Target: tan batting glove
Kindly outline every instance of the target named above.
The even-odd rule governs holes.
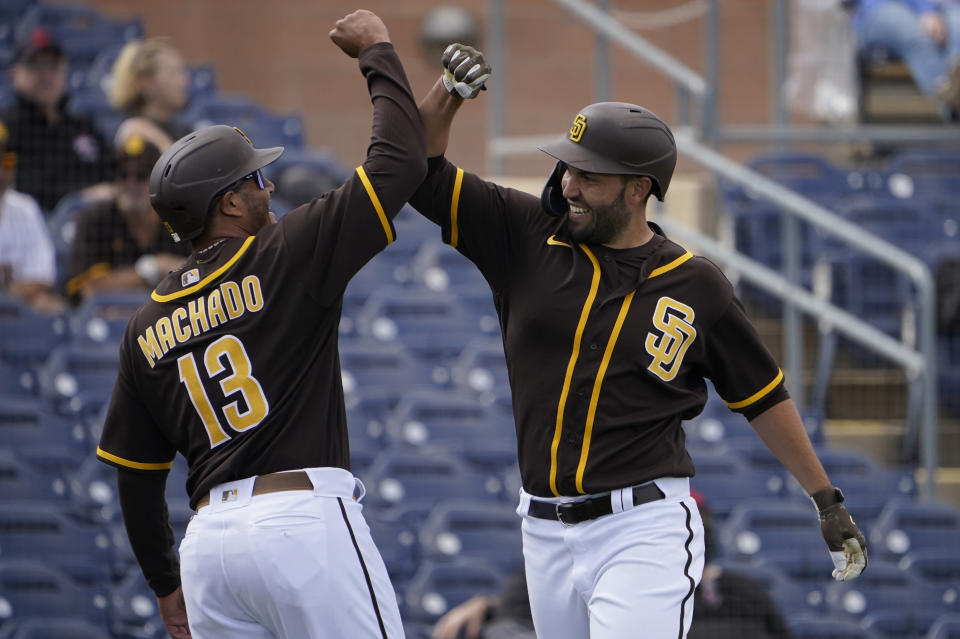
[[[811,496],[819,514],[822,535],[828,547],[835,569],[832,574],[833,578],[838,581],[849,581],[855,579],[866,569],[868,561],[866,540],[843,504],[844,498],[842,492],[837,488],[831,486],[815,492]]]
[[[483,53],[472,47],[458,43],[454,43],[448,46],[442,55],[441,61],[443,69],[442,81],[447,92],[465,99],[473,99],[481,90],[485,90],[484,82],[491,76],[491,68],[485,59]]]

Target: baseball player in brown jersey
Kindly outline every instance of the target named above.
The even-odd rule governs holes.
[[[365,161],[342,186],[276,220],[269,209],[272,185],[259,170],[282,154],[282,148],[256,149],[240,130],[221,125],[199,130],[174,143],[152,169],[151,203],[177,240],[192,240],[194,251],[184,266],[163,279],[131,320],[122,343],[118,379],[97,452],[99,459],[117,467],[120,503],[131,544],[173,637],[215,638],[403,637],[395,593],[361,514],[362,484],[351,475],[337,339],[343,292],[352,275],[395,238],[392,220],[426,174],[424,132],[405,74],[382,21],[369,11],[356,11],[338,22],[329,36],[348,55],[358,58],[374,107],[372,137]],[[166,475],[179,451],[190,465],[187,485],[191,506],[197,510],[180,545],[180,567],[173,551],[164,493]]]
[[[410,204],[441,227],[444,240],[476,264],[490,286],[500,318],[515,415],[522,482],[519,506],[531,607],[538,637],[675,639],[687,635],[694,592],[704,564],[702,524],[688,485],[695,468],[686,450],[681,421],[698,415],[706,402],[708,377],[731,409],[744,414],[766,443],[814,499],[838,579],[852,579],[866,567],[866,544],[818,460],[784,384],[783,375],[751,325],[729,282],[714,265],[672,242],[645,217],[649,195],[664,198],[676,163],[676,147],[669,127],[649,110],[627,103],[594,103],[577,114],[567,135],[540,149],[558,160],[540,198],[484,181],[444,159],[452,118],[464,99],[475,96],[490,69],[477,50],[453,44],[443,56],[444,74],[419,106],[427,134],[428,176]]]

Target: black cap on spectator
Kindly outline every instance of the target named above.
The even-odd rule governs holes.
[[[49,53],[57,57],[63,57],[64,53],[60,45],[54,38],[50,31],[46,27],[39,26],[24,34],[19,38],[14,47],[13,58],[14,63],[26,62],[32,59],[40,53]]]

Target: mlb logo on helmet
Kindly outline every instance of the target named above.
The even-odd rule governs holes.
[[[580,142],[583,134],[586,128],[586,117],[581,113],[576,116],[576,117],[570,131],[569,139],[574,142]]]

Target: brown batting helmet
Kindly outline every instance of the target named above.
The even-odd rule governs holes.
[[[249,138],[238,128],[225,125],[213,125],[186,135],[167,149],[153,167],[150,180],[150,202],[176,241],[190,240],[200,235],[204,230],[214,199],[239,180],[276,160],[283,153],[284,147],[256,149]]]
[[[560,181],[566,166],[593,173],[647,176],[652,182],[651,192],[662,201],[670,182],[676,164],[677,154],[675,140],[669,127],[654,113],[637,105],[619,102],[602,102],[587,106],[575,117],[570,131],[560,139],[538,148],[559,161],[543,190],[542,200],[545,210],[559,216],[566,212],[567,205],[561,194]]]

